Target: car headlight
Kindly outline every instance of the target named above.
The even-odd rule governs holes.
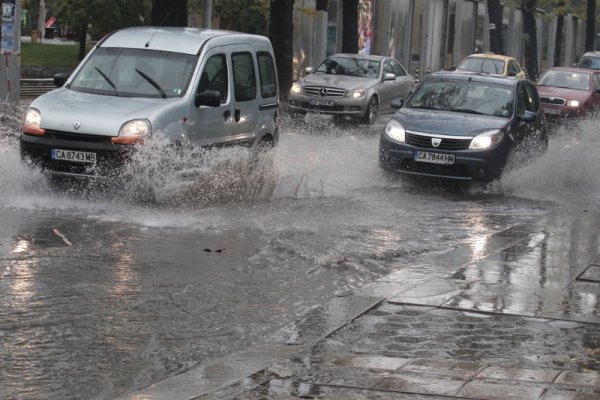
[[[41,126],[41,114],[38,110],[33,108],[28,108],[25,114],[23,128],[23,132],[31,135],[42,136],[45,134],[45,130]]]
[[[346,96],[346,97],[355,98],[360,98],[365,96],[366,94],[366,90],[364,89],[355,89],[357,90],[352,90],[347,93]]]
[[[405,130],[403,126],[402,126],[400,122],[394,119],[390,119],[386,126],[384,131],[387,136],[392,139],[398,142],[405,142]]]
[[[570,107],[579,107],[580,103],[578,100],[568,100],[567,102],[567,106]]]
[[[302,93],[303,91],[303,90],[302,86],[297,83],[293,83],[293,84],[290,90],[291,93]]]
[[[112,143],[121,144],[134,144],[142,141],[151,134],[151,126],[149,121],[145,120],[131,120],[122,125],[120,129],[118,137],[112,137],[111,140]]]
[[[492,131],[487,131],[478,135],[472,139],[469,149],[487,149],[499,143],[503,139],[504,133],[500,130],[490,130]]]

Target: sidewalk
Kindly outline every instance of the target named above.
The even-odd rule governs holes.
[[[128,399],[414,399],[510,399],[583,400],[600,399],[600,210],[560,212],[545,216],[535,224],[514,226],[473,243],[429,256],[427,260],[403,268],[344,297],[337,298],[274,335],[268,343],[197,367],[185,373],[124,397]]]

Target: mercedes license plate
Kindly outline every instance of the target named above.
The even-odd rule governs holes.
[[[314,106],[326,106],[331,107],[335,105],[334,101],[333,100],[317,99],[310,99],[310,104]]]
[[[59,149],[51,149],[51,159],[54,160],[66,161],[82,163],[88,163],[92,164],[96,163],[96,153],[92,152],[79,151]]]
[[[419,151],[414,152],[414,160],[418,162],[423,162],[437,164],[449,165],[453,165],[455,161],[455,154],[448,154],[431,152]]]

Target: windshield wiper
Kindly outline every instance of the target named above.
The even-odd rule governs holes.
[[[105,79],[114,90],[118,97],[119,93],[117,88],[111,79],[101,70],[97,67],[94,67],[97,72]]]
[[[136,68],[135,67],[135,71],[139,74],[155,88],[157,89],[157,90],[160,94],[162,98],[166,98],[167,96],[163,89],[160,86],[156,81],[143,72]]]
[[[473,114],[484,115],[484,113],[472,109],[462,108],[453,108],[448,110],[454,112],[459,112]]]
[[[437,110],[439,111],[441,109],[429,106],[422,106],[408,105],[409,108],[421,109],[430,110]]]

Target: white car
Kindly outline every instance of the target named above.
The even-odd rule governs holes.
[[[359,119],[363,122],[371,124],[375,123],[378,112],[393,112],[391,101],[398,98],[406,99],[415,89],[416,81],[397,60],[389,57],[367,55],[345,54],[338,54],[327,57],[316,69],[308,68],[304,71],[308,74],[294,83],[291,89],[289,99],[289,112],[296,114],[305,114],[311,112],[333,115],[339,117],[351,117]]]

